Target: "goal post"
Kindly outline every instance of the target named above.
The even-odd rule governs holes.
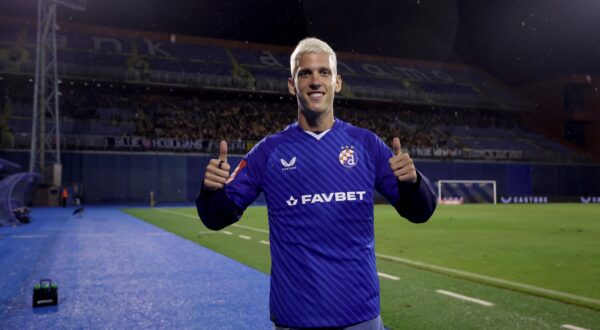
[[[438,201],[442,204],[482,203],[497,203],[497,197],[496,180],[440,180],[437,182],[438,194]]]

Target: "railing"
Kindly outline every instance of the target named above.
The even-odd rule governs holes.
[[[82,135],[61,135],[61,150],[94,150],[140,152],[170,152],[193,153],[218,153],[220,140],[215,139],[201,139],[197,140],[168,138],[152,138],[133,136],[120,137],[116,136]],[[505,161],[518,161],[584,163],[592,162],[592,156],[573,153],[566,154],[556,151],[534,151],[495,149],[441,148],[425,146],[413,146],[409,148],[409,152],[414,158],[447,160],[451,159],[462,160]],[[246,154],[258,141],[248,140],[239,140],[237,141],[228,141],[228,148],[231,153]],[[30,133],[19,133],[14,135],[14,144],[7,149],[30,149]]]

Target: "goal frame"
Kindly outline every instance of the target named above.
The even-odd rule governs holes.
[[[438,180],[437,182],[438,194],[438,201],[441,201],[442,197],[441,193],[442,191],[442,184],[444,183],[448,183],[452,184],[453,183],[476,184],[492,184],[493,188],[493,204],[496,205],[497,203],[497,187],[496,180]]]

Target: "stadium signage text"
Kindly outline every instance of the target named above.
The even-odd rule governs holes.
[[[505,204],[510,203],[548,203],[548,197],[546,196],[513,196],[507,197],[501,196],[501,202]]]
[[[583,203],[600,203],[600,196],[581,196],[580,198],[580,202]]]
[[[329,193],[307,194],[300,196],[301,205],[302,204],[329,203],[333,201],[334,202],[355,201],[358,200],[362,201],[367,191],[349,191],[347,192],[333,192]],[[289,206],[293,206],[297,204],[298,200],[294,196],[290,196],[290,197],[286,202]]]
[[[196,140],[190,139],[185,139],[163,138],[151,139],[143,137],[111,137],[107,139],[107,145],[112,146],[118,149],[129,149],[152,150],[176,150],[199,151],[207,151],[218,150],[219,140],[200,139]],[[246,141],[231,141],[229,146],[231,150],[246,150]]]
[[[142,137],[123,137],[114,139],[114,146],[118,148],[143,148],[147,149],[151,148],[158,149],[177,149],[200,150],[204,148],[203,140],[189,140],[165,138],[154,139],[150,139]]]

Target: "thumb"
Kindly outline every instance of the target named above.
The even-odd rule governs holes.
[[[219,155],[218,159],[221,160],[225,162],[227,162],[227,143],[225,140],[221,140],[220,143],[219,151]]]
[[[402,153],[401,150],[401,146],[400,139],[397,137],[396,136],[393,140],[392,144],[393,150],[394,155],[398,155]]]

